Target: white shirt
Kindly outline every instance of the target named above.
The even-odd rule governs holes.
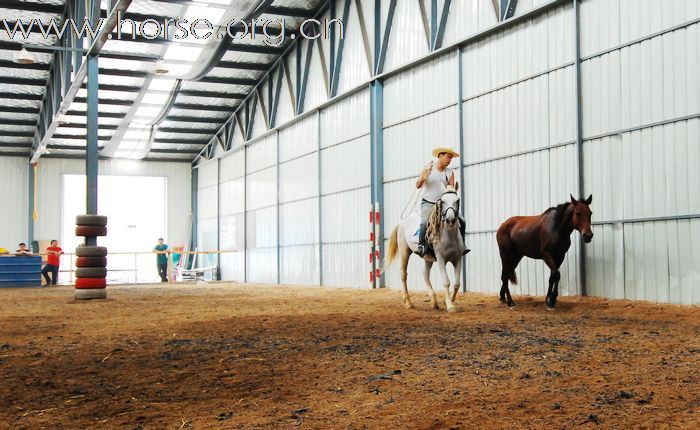
[[[451,176],[452,172],[450,168],[445,168],[445,170],[441,172],[434,166],[422,187],[421,198],[430,202],[433,203],[440,199],[445,190]]]

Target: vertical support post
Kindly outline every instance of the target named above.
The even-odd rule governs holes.
[[[198,169],[193,167],[191,175],[191,226],[192,226],[190,242],[190,251],[194,251],[198,246]],[[188,254],[183,258],[186,258],[186,269],[194,258],[194,254]]]
[[[35,222],[34,215],[36,209],[35,206],[35,163],[29,164],[28,176],[28,215],[27,222],[28,220],[27,240],[28,242],[27,244],[30,250],[34,239]],[[33,252],[36,250],[32,250]]]
[[[375,246],[376,242],[375,235],[375,222],[374,205],[370,203],[369,214],[369,261],[370,265],[369,276],[369,283],[370,289],[376,288],[375,279]]]
[[[582,101],[582,84],[581,61],[580,10],[580,0],[573,0],[574,16],[575,46],[575,87],[576,107],[575,111],[576,115],[576,149],[578,198],[584,198],[584,171],[583,148]],[[585,247],[583,241],[579,240],[579,259],[581,290],[581,296],[587,296],[586,277],[586,264]]]
[[[221,174],[220,176],[221,163],[221,159],[217,157],[217,186],[217,213],[216,217],[217,221],[217,247],[216,262],[217,260],[216,269],[216,280],[221,281],[221,257],[220,250],[221,252],[220,234],[221,230],[220,213],[221,191],[220,182]]]
[[[98,213],[98,146],[98,57],[95,55],[90,55],[87,59],[88,64],[87,69],[87,131],[86,154],[86,179],[87,183],[86,202],[86,213],[92,215]],[[88,237],[85,244],[91,246],[96,246],[96,237]]]
[[[276,256],[277,284],[281,284],[281,237],[280,206],[280,134],[279,130],[276,130],[276,196],[277,194],[276,203],[276,217],[277,239]]]
[[[371,192],[372,202],[375,210],[383,211],[384,204],[383,181],[383,105],[383,82],[380,80],[375,80],[370,85],[370,140],[371,148],[370,152],[371,160]],[[379,255],[384,255],[384,238],[376,238],[378,245]],[[384,277],[377,278],[375,277],[374,287],[384,287]],[[373,268],[375,275],[380,266],[380,264],[375,257],[373,260]],[[382,216],[377,224],[380,232],[384,231],[383,224],[383,217]]]
[[[318,160],[317,164],[318,184],[318,226],[317,224],[318,232],[318,254],[319,276],[319,285],[323,286],[323,231],[322,192],[322,155],[321,151],[322,147],[321,138],[321,113],[320,109],[317,113],[317,153]]]
[[[457,54],[457,92],[458,98],[457,102],[458,122],[458,132],[460,161],[459,162],[459,175],[461,183],[459,188],[461,204],[460,209],[463,218],[466,220],[466,212],[465,208],[467,203],[465,189],[465,171],[464,167],[465,163],[464,158],[465,154],[464,141],[463,94],[463,58],[462,49],[458,47]],[[466,258],[464,258],[461,271],[462,281],[462,292],[466,293]]]
[[[244,144],[242,151],[243,151],[244,165],[243,171],[244,175],[243,194],[244,208],[243,214],[244,218],[243,235],[243,249],[244,255],[243,278],[243,283],[247,282],[247,273],[248,271],[247,266],[248,262],[247,241],[248,226],[247,203],[247,185],[248,181],[247,174],[247,150],[248,146]]]
[[[437,31],[438,23],[437,18],[438,0],[431,0],[430,26],[430,49],[433,50],[435,46]]]

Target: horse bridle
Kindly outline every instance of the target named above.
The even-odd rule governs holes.
[[[447,191],[443,193],[443,196],[447,194],[455,194],[457,197],[457,209],[456,209],[452,206],[447,207],[443,212],[442,210],[442,221],[446,220],[447,212],[451,209],[453,210],[456,218],[460,217],[459,216],[458,210],[460,202],[459,197],[459,196],[456,191]],[[442,200],[442,195],[440,200],[441,202]]]

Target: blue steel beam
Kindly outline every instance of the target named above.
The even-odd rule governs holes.
[[[383,186],[384,174],[383,151],[383,82],[380,80],[376,80],[370,84],[370,142],[371,148],[370,152],[371,160],[371,188],[372,204],[377,204],[379,212],[382,213],[384,208],[384,191]],[[384,258],[384,216],[380,216],[380,220],[379,227],[381,235],[378,239],[380,256]],[[378,280],[376,276],[374,278],[374,288],[379,288],[384,287],[385,283],[383,275]],[[380,267],[380,263],[377,258],[373,258],[373,275]]]
[[[442,47],[447,20],[449,13],[451,5],[451,0],[445,0],[439,23],[435,33],[435,38],[432,45],[432,50],[438,49]]]
[[[271,108],[270,123],[270,127],[272,128],[276,127],[276,121],[281,91],[283,78],[284,78],[284,71],[281,65],[278,69],[272,105]]]
[[[342,68],[343,55],[345,43],[345,26],[347,25],[348,21],[350,5],[350,0],[345,0],[343,11],[342,20],[343,30],[340,37],[335,58],[332,59],[333,63],[333,68],[330,82],[331,86],[330,93],[331,98],[337,95],[341,66]],[[336,27],[335,23],[332,28]]]
[[[390,0],[388,12],[383,36],[381,36],[381,0],[376,0],[375,5],[375,75],[382,74],[386,57],[386,53],[394,19],[396,4],[396,0]]]
[[[313,52],[313,48],[314,40],[310,39],[306,42],[308,43],[306,53],[306,57],[300,83],[300,87],[298,91],[297,104],[296,110],[298,115],[304,111],[304,104],[307,88],[309,73],[311,65],[311,60]],[[301,44],[297,48],[297,52],[301,52]],[[299,71],[299,64],[298,69]]]

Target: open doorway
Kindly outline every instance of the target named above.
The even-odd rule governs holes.
[[[108,236],[103,238],[98,238],[98,245],[108,247],[108,283],[155,282],[159,280],[156,268],[156,255],[144,254],[133,254],[137,252],[151,252],[159,237],[166,238],[167,224],[166,208],[167,202],[167,179],[163,177],[133,176],[118,176],[100,175],[98,182],[98,213],[108,217]],[[65,174],[63,178],[63,199],[62,242],[65,252],[73,252],[76,246],[82,243],[82,238],[75,236],[75,216],[85,213],[86,197],[86,180],[84,175]],[[68,273],[60,281],[68,281]]]

